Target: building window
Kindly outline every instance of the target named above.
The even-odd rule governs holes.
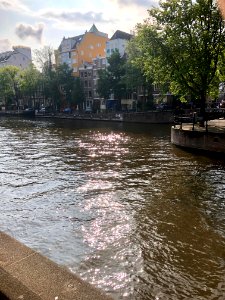
[[[71,58],[71,52],[69,52],[69,58]]]
[[[77,72],[77,67],[74,67],[73,70],[73,72]]]
[[[101,43],[97,43],[97,47],[101,47]]]
[[[90,50],[91,49],[94,49],[94,46],[93,45],[89,45]]]
[[[92,91],[89,91],[88,93],[88,97],[91,98],[92,96]]]
[[[82,49],[81,51],[81,55],[83,56],[84,55],[84,51]]]

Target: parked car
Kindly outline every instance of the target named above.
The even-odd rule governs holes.
[[[72,112],[72,109],[68,107],[64,109],[63,112],[64,113],[68,113],[68,114]]]
[[[44,113],[45,113],[46,110],[45,107],[42,107],[39,111],[39,112]]]
[[[219,108],[225,108],[225,100],[222,100],[219,105]]]
[[[165,103],[160,103],[162,104],[159,104],[156,106],[156,110],[166,110],[171,109],[171,105],[170,107],[169,105]]]
[[[44,114],[50,113],[50,109],[47,107],[42,107],[39,111],[39,113]]]

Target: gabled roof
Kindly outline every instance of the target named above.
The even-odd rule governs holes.
[[[76,36],[72,39],[74,39],[74,43],[72,47],[72,49],[76,48],[76,47],[82,40],[84,36],[84,34],[82,35]]]
[[[9,51],[1,53],[0,54],[0,62],[2,62],[0,63],[5,62],[13,55],[14,51]]]
[[[66,38],[64,37],[60,44],[59,48],[58,49],[61,53],[64,43],[69,40],[71,41],[71,49],[74,49],[77,45],[79,43],[82,41],[84,34],[82,35],[80,35],[73,37]]]
[[[71,40],[71,50],[76,48],[77,46],[82,40],[87,32],[86,30],[85,34],[80,35],[72,37],[66,38],[64,37],[62,40],[58,49],[61,53],[64,41],[65,41]],[[105,33],[98,31],[98,30],[94,23],[88,32],[89,33],[94,33],[94,34],[108,38],[108,35]]]
[[[108,34],[101,32],[98,30],[95,24],[94,23],[88,32],[91,33],[93,33],[100,36],[107,37],[108,39]]]
[[[93,24],[89,31],[89,32],[98,33],[98,30],[96,26],[94,25],[96,24]]]
[[[120,39],[129,40],[134,36],[132,35],[127,33],[119,30],[117,30],[113,35],[110,40]]]

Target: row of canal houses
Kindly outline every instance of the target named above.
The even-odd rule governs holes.
[[[98,70],[107,68],[107,59],[117,48],[122,58],[126,53],[126,47],[128,42],[134,35],[118,30],[117,30],[109,40],[108,33],[100,32],[94,24],[93,24],[89,31],[77,36],[67,38],[63,38],[58,48],[55,52],[55,66],[66,63],[71,68],[75,77],[80,77],[81,82],[84,90],[85,100],[83,109],[87,111],[93,111],[94,106],[99,108],[97,109],[102,112],[107,109],[107,103],[111,107],[113,107],[113,102],[116,101],[112,92],[109,100],[105,100],[100,98],[96,91],[98,78]],[[0,54],[0,66],[15,65],[23,69],[27,67],[32,60],[31,53],[31,49],[28,47],[19,46],[13,48],[13,51],[4,52]],[[122,99],[121,102],[122,109],[127,110],[135,110],[138,101],[144,101],[145,95],[141,87],[134,93],[127,95],[126,99]],[[39,100],[34,98],[34,102],[41,102],[42,106],[47,106],[49,99],[44,99],[41,95],[41,91],[37,91]],[[157,97],[159,91],[155,88],[155,96]],[[21,99],[21,106],[26,103],[22,103],[25,99]]]
[[[131,39],[133,35],[119,30],[117,30],[109,40],[108,34],[98,30],[94,23],[88,32],[87,30],[84,34],[73,37],[67,38],[64,37],[58,49],[55,53],[56,65],[67,63],[73,71],[73,75],[80,78],[84,90],[85,98],[84,109],[87,111],[92,111],[96,107],[101,111],[107,110],[107,101],[110,107],[113,107],[112,102],[116,101],[112,92],[109,100],[105,100],[100,98],[96,91],[98,78],[98,70],[107,68],[107,59],[117,48],[121,57],[125,56],[127,43]],[[137,100],[132,97],[129,99],[122,99],[121,104],[123,109],[133,109],[136,105]]]

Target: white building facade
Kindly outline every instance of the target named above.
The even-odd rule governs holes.
[[[12,66],[16,66],[22,69],[23,69],[27,68],[32,61],[31,50],[31,48],[22,46],[14,46],[13,49],[13,51],[8,51],[0,53],[0,67],[3,67],[11,65]]]
[[[121,57],[123,57],[126,52],[126,48],[128,41],[134,36],[132,35],[127,33],[119,30],[117,30],[113,35],[110,40],[106,43],[106,55],[107,59],[109,57],[117,50],[119,51]]]
[[[78,43],[82,40],[83,36],[84,35],[79,35],[79,36],[68,38],[66,38],[64,37],[60,45],[58,50],[60,51],[58,52],[59,58],[59,64],[61,64],[61,65],[65,63],[72,69],[73,64],[72,57],[72,51],[75,47],[77,43]]]

